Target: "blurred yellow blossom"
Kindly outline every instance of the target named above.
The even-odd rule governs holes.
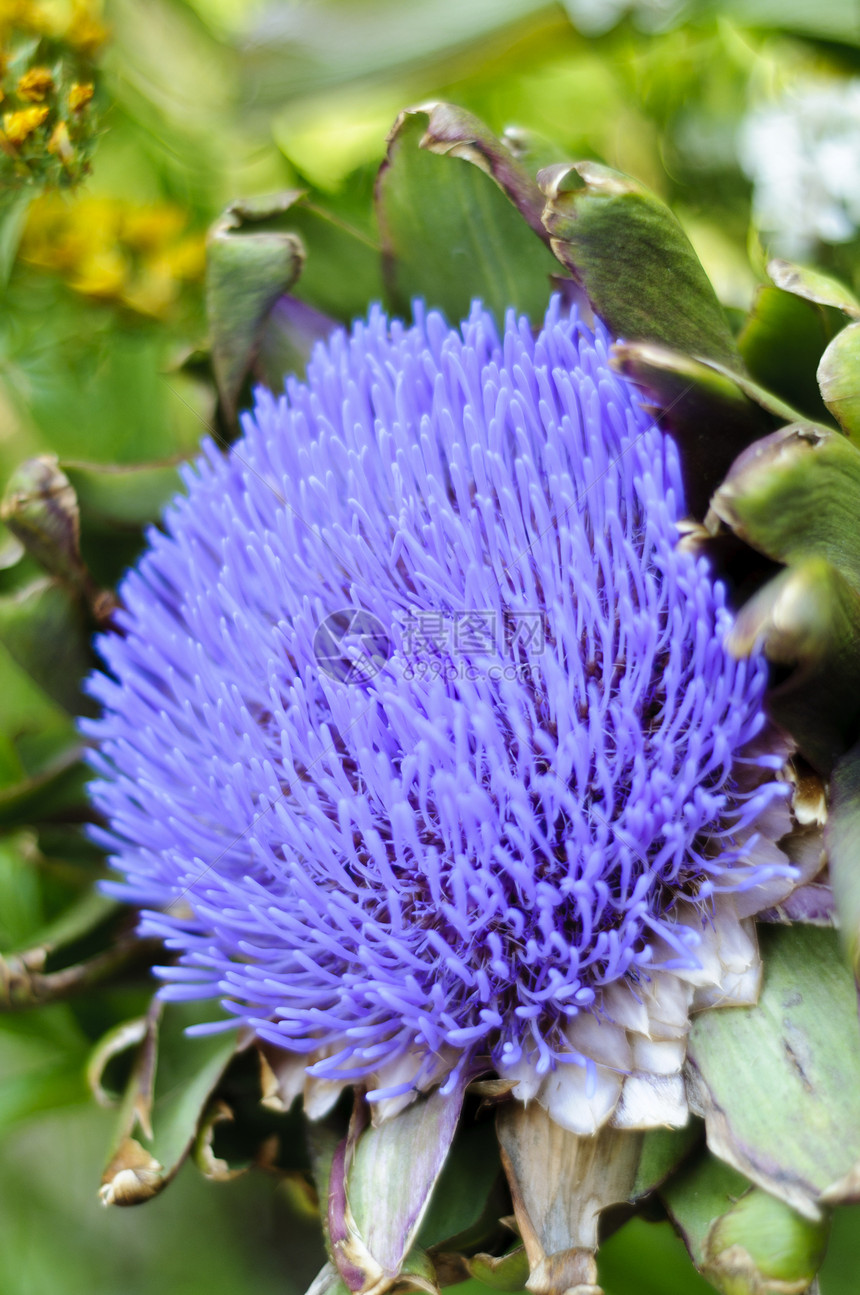
[[[19,78],[16,87],[16,92],[19,98],[36,103],[43,102],[54,88],[54,78],[49,68],[40,66],[32,67]]]
[[[107,38],[108,30],[101,18],[102,6],[99,0],[0,0],[0,38],[15,29],[32,34],[47,35],[65,42],[87,57],[92,57]]]
[[[94,88],[93,83],[75,83],[70,87],[68,99],[70,111],[77,112],[84,108],[93,98]]]
[[[31,0],[0,0],[0,36],[5,35],[13,29],[17,28],[23,31],[32,32],[43,32],[49,25],[47,15],[40,5]]]
[[[46,148],[49,153],[57,155],[66,167],[72,165],[75,155],[71,142],[66,122],[61,120],[55,125]]]
[[[122,306],[141,315],[162,318],[169,314],[178,300],[183,283],[201,280],[205,264],[204,235],[187,231],[187,216],[179,207],[166,203],[143,206],[112,198],[83,198],[72,202],[54,194],[42,196],[32,204],[21,245],[21,257],[27,263],[59,274],[75,292]]]
[[[16,147],[23,143],[42,125],[49,113],[49,108],[45,106],[40,106],[3,114],[3,136],[9,145]]]
[[[72,16],[63,33],[65,39],[72,47],[92,58],[108,38],[109,29],[100,19],[101,5],[84,3],[74,4]]]

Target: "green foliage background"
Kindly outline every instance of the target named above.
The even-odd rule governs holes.
[[[537,131],[569,158],[594,157],[640,178],[669,201],[680,216],[724,303],[740,312],[763,277],[765,254],[750,227],[750,185],[737,164],[737,128],[748,105],[799,75],[847,76],[860,68],[860,20],[854,0],[701,0],[670,30],[649,33],[629,14],[603,36],[590,38],[577,31],[564,4],[527,0],[311,0],[302,4],[235,0],[107,0],[97,96],[101,133],[89,178],[75,193],[25,206],[0,193],[0,252],[11,264],[0,307],[0,485],[24,457],[45,452],[77,464],[149,464],[188,456],[216,417],[214,391],[194,358],[207,344],[202,295],[202,235],[230,200],[290,188],[310,189],[319,215],[310,221],[307,292],[315,303],[346,319],[373,294],[375,233],[368,216],[373,179],[394,116],[406,105],[445,98],[472,110],[498,131],[511,124]],[[93,1106],[84,1075],[90,1049],[107,1027],[144,1010],[148,988],[133,979],[125,989],[102,989],[34,1012],[0,1015],[0,1289],[10,1295],[99,1293],[302,1292],[322,1261],[318,1229],[293,1188],[256,1173],[217,1187],[186,1168],[173,1188],[142,1210],[99,1210],[96,1192],[112,1115]],[[0,645],[0,952],[8,956],[43,940],[46,928],[102,874],[102,860],[80,837],[80,776],[70,765],[76,744],[72,717],[84,701],[66,681],[71,665],[54,647],[36,680]],[[695,1274],[668,1224],[636,1221],[621,1229],[600,1254],[606,1295],[691,1295],[711,1288]],[[858,1210],[839,1211],[821,1285],[824,1295],[856,1295],[860,1259]],[[121,539],[106,544],[95,508],[83,532],[84,552],[97,583],[111,584],[141,545],[135,516]],[[817,248],[817,263],[860,288],[857,241]],[[357,234],[352,276],[323,253],[340,232],[327,215],[335,208]],[[28,570],[7,533],[0,531],[0,595],[18,590]],[[81,924],[81,955],[96,926]]]

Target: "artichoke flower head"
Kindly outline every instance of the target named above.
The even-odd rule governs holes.
[[[700,471],[688,437],[690,409],[733,401],[732,436],[745,440],[764,411],[732,382],[747,382],[700,266],[667,211],[631,181],[590,164],[542,173],[546,210],[534,180],[478,122],[433,114],[422,147],[451,152],[455,126],[462,165],[477,160],[520,211],[585,288],[597,315],[554,295],[543,320],[473,302],[462,323],[415,297],[409,323],[376,307],[315,343],[305,377],[288,377],[282,393],[260,388],[229,453],[208,442],[138,564],[123,580],[115,629],[98,640],[104,668],[88,685],[102,712],[82,725],[92,741],[93,799],[107,825],[94,830],[119,876],[110,891],[142,909],[140,932],[164,940],[163,1001],[220,1000],[198,1032],[236,1027],[259,1048],[282,1107],[300,1097],[311,1121],[331,1119],[354,1089],[353,1115],[322,1181],[330,1261],[316,1287],[378,1295],[399,1282],[435,1291],[446,1269],[427,1258],[422,1226],[450,1150],[474,1116],[476,1093],[498,1104],[498,1136],[522,1250],[488,1258],[481,1271],[511,1284],[505,1264],[525,1262],[532,1292],[595,1291],[599,1211],[654,1187],[638,1177],[648,1130],[691,1130],[690,1109],[707,1116],[711,1149],[777,1196],[774,1173],[717,1126],[709,1068],[687,1055],[692,1013],[756,1006],[763,980],[754,916],[782,921],[822,865],[820,826],[810,820],[800,849],[795,738],[770,718],[766,634],[738,625],[706,531],[688,525],[688,490],[708,496],[739,446],[717,443],[708,472]],[[678,326],[651,288],[626,317],[603,260],[613,224],[635,244],[641,218],[645,250],[678,274]],[[787,1191],[777,1207],[816,1217],[824,1185]],[[650,373],[650,400],[619,370]],[[460,1281],[477,1261],[463,1254],[446,1270]],[[681,372],[686,385],[677,401],[658,399]],[[654,325],[636,349],[643,309]],[[620,366],[612,342],[629,326]],[[680,400],[674,419],[653,415]]]

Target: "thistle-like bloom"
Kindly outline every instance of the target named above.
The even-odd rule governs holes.
[[[99,641],[107,672],[90,681],[104,715],[87,729],[96,740],[94,799],[110,825],[101,837],[124,877],[114,892],[145,907],[141,930],[163,937],[178,961],[163,969],[168,997],[218,997],[263,1039],[282,1048],[312,1111],[320,1111],[345,1082],[361,1082],[384,1112],[437,1083],[451,1092],[467,1077],[495,1070],[573,1131],[685,1120],[681,1069],[690,1008],[756,999],[759,967],[750,916],[791,889],[791,869],[775,843],[790,826],[781,754],[767,749],[764,660],[734,661],[723,644],[732,618],[707,562],[677,545],[684,498],[677,451],[608,366],[606,330],[593,332],[553,304],[539,336],[510,315],[502,339],[479,306],[459,333],[418,307],[412,328],[378,312],[316,349],[304,383],[291,378],[279,400],[264,390],[229,456],[208,445],[142,560],[121,585],[120,632]]]

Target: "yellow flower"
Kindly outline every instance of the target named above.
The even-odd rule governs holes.
[[[85,198],[71,203],[52,193],[35,200],[30,209],[21,248],[22,260],[61,275],[71,289],[84,295],[117,304],[153,319],[166,317],[182,295],[183,285],[202,279],[205,262],[204,236],[186,232],[187,213],[169,203],[139,206],[114,198]],[[60,122],[51,135],[61,159],[60,143],[65,141]]]
[[[4,132],[6,140],[10,145],[17,146],[26,141],[31,134],[44,122],[50,110],[47,106],[39,106],[4,114],[3,121]]]
[[[75,155],[69,135],[66,121],[59,121],[54,128],[46,148],[49,153],[57,155],[65,166],[69,166],[74,160]]]
[[[94,92],[94,87],[92,83],[75,83],[70,87],[68,98],[70,112],[79,112],[92,100]]]
[[[16,92],[20,98],[35,103],[44,101],[46,97],[54,88],[54,80],[51,71],[46,67],[36,67],[31,68],[19,78],[16,88]]]
[[[180,236],[186,223],[185,213],[179,208],[164,204],[138,207],[126,206],[121,214],[120,238],[127,247],[138,253],[145,255],[157,252]]]
[[[84,295],[109,300],[117,300],[122,297],[128,275],[128,268],[125,259],[116,248],[93,248],[75,268],[75,272],[70,276],[69,285],[76,291]]]
[[[64,37],[68,44],[82,53],[90,57],[94,56],[106,40],[109,34],[108,28],[96,17],[92,6],[85,3],[76,4],[72,17],[64,33]]]

